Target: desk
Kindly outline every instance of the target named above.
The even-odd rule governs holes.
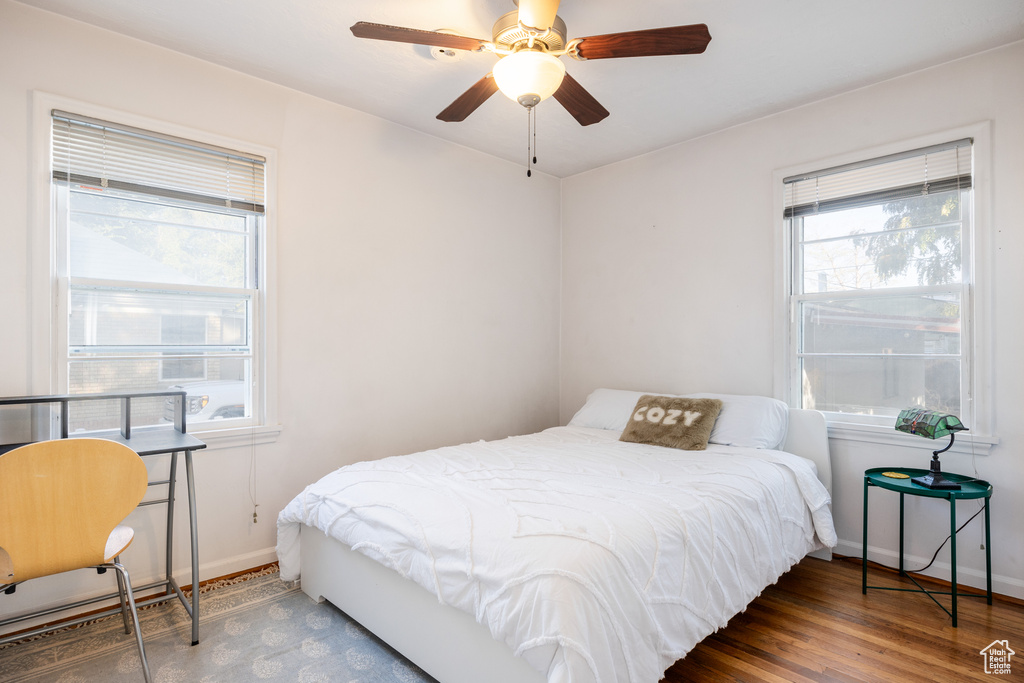
[[[127,446],[143,457],[170,455],[168,480],[150,480],[149,486],[167,486],[167,498],[144,501],[139,506],[166,504],[166,570],[164,579],[135,588],[136,594],[163,588],[163,593],[138,601],[139,607],[166,601],[176,597],[185,608],[191,619],[191,645],[198,645],[199,589],[197,518],[192,453],[206,447],[205,443],[186,433],[186,391],[179,390],[124,393],[33,396],[0,398],[0,406],[31,405],[58,405],[60,409],[60,438],[75,438],[76,434],[68,435],[68,404],[81,401],[119,400],[121,409],[120,430],[85,432],[79,436],[109,439]],[[184,454],[189,512],[192,592],[190,598],[185,595],[172,575],[173,565],[173,526],[178,453]],[[173,412],[173,425],[134,429],[131,424],[131,403],[133,398],[155,398],[164,397]],[[0,621],[0,628],[29,619],[118,598],[117,592],[31,613]],[[120,613],[120,605],[75,621],[60,623],[60,628]],[[42,627],[0,639],[0,644],[47,632],[55,627]],[[0,454],[25,444],[0,444]]]
[[[961,490],[930,489],[912,482],[911,478],[927,474],[930,470],[905,468],[875,468],[864,471],[864,494],[862,594],[867,594],[867,588],[925,593],[952,618],[952,626],[957,627],[957,604],[958,600],[956,554],[956,501],[967,499],[984,499],[984,512],[987,595],[962,594],[966,597],[987,597],[988,604],[992,605],[992,591],[990,517],[989,503],[993,489],[988,482],[961,475],[944,473],[947,479],[961,483]],[[947,499],[949,503],[950,512],[951,576],[951,591],[945,592],[924,589],[904,568],[904,495]],[[917,589],[868,586],[867,579],[868,517],[869,489],[873,486],[900,493],[899,548],[899,574],[912,580]],[[951,595],[951,609],[946,609],[933,595]],[[908,475],[909,478],[892,478],[884,476],[884,471]]]

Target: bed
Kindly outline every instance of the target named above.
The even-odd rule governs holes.
[[[830,510],[831,469],[824,418],[818,411],[791,410],[770,398],[711,394],[689,396],[721,402],[721,408],[703,451],[619,441],[631,417],[635,420],[643,393],[599,388],[567,426],[507,439],[456,446],[346,466],[304,489],[278,516],[278,552],[283,580],[301,579],[302,589],[315,600],[328,600],[442,683],[566,683],[622,681],[652,683],[699,641],[725,624],[770,584],[809,553],[825,557],[836,541]]]

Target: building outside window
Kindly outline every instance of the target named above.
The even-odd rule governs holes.
[[[169,314],[161,316],[161,344],[177,346],[201,346],[207,344],[207,317],[199,312],[195,314]],[[207,379],[207,360],[200,354],[180,354],[168,352],[164,354],[165,359],[160,361],[160,381],[197,381]]]
[[[63,390],[73,394],[183,388],[188,392],[189,426],[255,424],[260,416],[262,246],[264,229],[264,158],[82,116],[53,111],[52,182],[56,240],[56,373]],[[79,402],[71,416],[72,431],[115,428],[119,409],[116,402]],[[159,424],[170,416],[163,398],[133,402],[133,424]]]
[[[971,398],[971,248],[973,231],[972,140],[966,139],[783,179],[784,221],[790,247],[788,292],[790,315],[789,383],[792,405],[834,413],[844,421],[889,425],[901,409],[915,405],[961,415]]]

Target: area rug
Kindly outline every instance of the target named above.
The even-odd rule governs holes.
[[[284,681],[304,683],[435,683],[433,679],[329,603],[316,603],[298,589],[282,582],[277,572],[272,570],[205,588],[200,596],[200,643],[190,646],[190,622],[182,605],[175,601],[140,609],[140,621],[153,680],[157,683],[209,683],[263,681]],[[125,634],[119,615],[26,641],[0,646],[0,681],[46,683],[138,682],[144,680],[133,635]]]

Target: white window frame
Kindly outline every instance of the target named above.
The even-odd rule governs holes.
[[[841,154],[775,170],[773,174],[775,254],[775,308],[774,312],[775,366],[774,379],[775,395],[793,407],[800,406],[800,381],[795,379],[796,349],[793,246],[784,214],[783,178],[967,138],[973,138],[973,246],[965,251],[964,271],[966,282],[963,289],[965,315],[962,321],[962,352],[966,361],[962,364],[967,391],[961,417],[970,429],[954,445],[954,451],[984,454],[999,440],[993,436],[992,407],[993,381],[991,359],[992,336],[990,332],[991,281],[988,275],[991,271],[991,124],[987,121]],[[894,444],[932,449],[934,443],[924,439],[906,440],[887,419],[884,425],[876,418],[840,413],[825,412],[830,437],[881,444]]]
[[[33,394],[58,394],[67,392],[66,366],[68,343],[66,318],[68,282],[58,267],[58,260],[63,258],[66,243],[58,230],[51,188],[51,146],[52,110],[61,110],[219,147],[244,150],[265,157],[266,208],[263,231],[257,233],[260,281],[253,305],[252,418],[227,422],[188,425],[191,432],[201,432],[208,445],[225,447],[240,444],[259,444],[275,441],[280,431],[277,414],[276,260],[276,149],[261,145],[35,90],[32,95],[29,244],[32,276],[30,280],[31,336],[29,368],[29,386]]]

